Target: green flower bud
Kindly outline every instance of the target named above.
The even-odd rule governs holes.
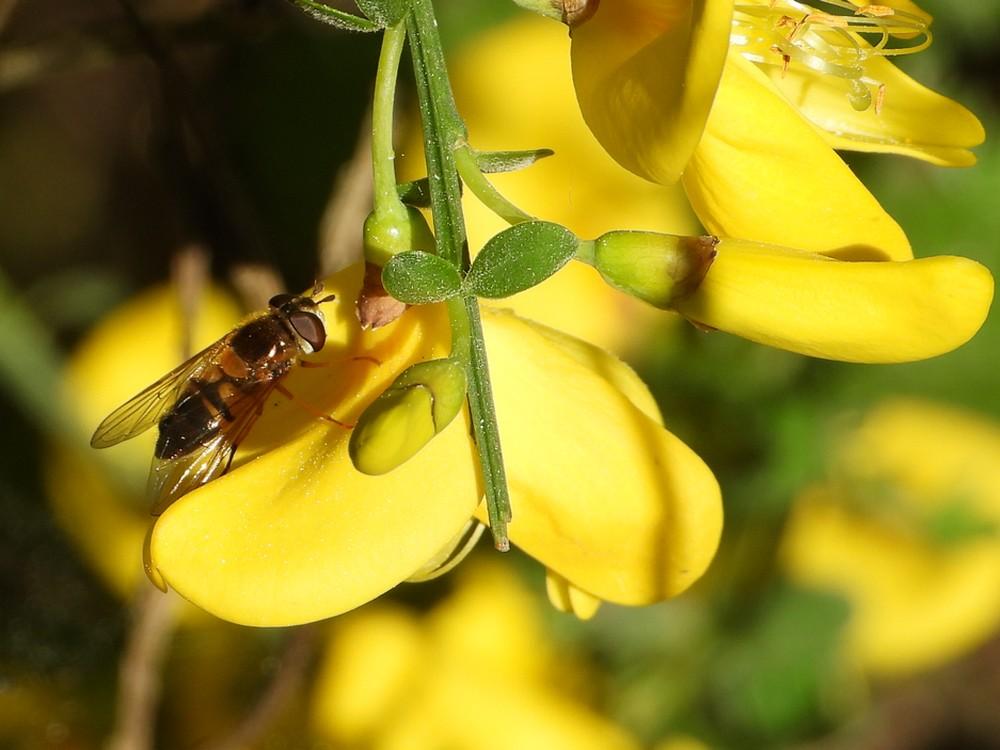
[[[379,266],[384,266],[391,257],[403,251],[414,250],[434,251],[435,243],[433,234],[423,214],[417,208],[410,206],[403,206],[404,212],[371,212],[365,221],[363,231],[364,254],[366,260]]]
[[[592,264],[609,284],[658,308],[670,309],[677,300],[695,290],[704,278],[716,255],[717,238],[712,236],[688,237],[637,231],[613,231],[605,234],[594,241],[591,248],[585,242],[581,248],[582,259]]]
[[[404,371],[363,413],[352,433],[349,444],[349,453],[356,468],[364,474],[379,475],[391,471],[413,456],[448,425],[460,410],[465,401],[466,389],[465,368],[455,359],[440,359],[416,364]]]

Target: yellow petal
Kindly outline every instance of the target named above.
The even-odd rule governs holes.
[[[582,620],[592,619],[596,614],[601,604],[601,600],[574,586],[564,578],[553,571],[549,570],[546,575],[546,589],[548,597],[552,605],[561,612],[572,614]]]
[[[791,576],[800,583],[839,591],[851,599],[855,610],[850,627],[851,643],[870,672],[886,676],[899,676],[949,662],[987,639],[1000,621],[1000,546],[996,535],[982,535],[943,547],[886,521],[877,508],[870,514],[859,513],[846,485],[842,492],[830,486],[811,487],[796,504],[782,553]],[[918,513],[958,501],[967,503],[986,519],[1000,523],[1000,471],[996,458],[1000,453],[1000,427],[977,416],[946,406],[901,399],[884,404],[871,413],[844,448],[840,469],[870,487],[873,482],[888,488],[896,502]]]
[[[914,361],[945,353],[968,341],[983,324],[993,297],[993,281],[988,269],[971,260],[948,256],[896,262],[835,261],[824,256],[805,256],[793,251],[724,239],[718,246],[718,254],[698,290],[675,305],[678,311],[693,321],[767,345],[812,356],[852,362],[883,363]]]
[[[684,186],[694,209],[710,233],[846,257],[901,260],[913,257],[907,240],[902,230],[807,121],[797,114],[762,71],[735,53],[729,56],[719,90],[703,136],[684,176]]]
[[[484,322],[500,430],[512,496],[511,541],[578,587],[601,599],[626,604],[647,604],[680,593],[702,574],[714,554],[722,525],[719,485],[701,459],[661,426],[655,404],[642,383],[626,365],[600,349],[506,313],[484,310]]]
[[[666,185],[675,182],[683,171],[702,132],[718,84],[729,40],[733,4],[724,0],[617,0],[601,3],[594,17],[574,29],[571,54],[577,97],[585,120],[606,150],[623,166],[643,177]]]
[[[883,57],[873,57],[865,63],[866,77],[885,86],[884,102],[879,112],[874,105],[863,111],[854,110],[848,99],[849,81],[832,75],[822,75],[794,66],[785,73],[773,65],[767,68],[771,81],[784,97],[818,128],[829,145],[834,148],[870,152],[894,153],[914,157],[942,166],[970,166],[977,160],[968,149],[983,142],[985,135],[983,127],[974,114],[958,103],[920,84]]]
[[[472,513],[480,494],[466,419],[457,419],[411,460],[385,476],[365,476],[354,469],[347,452],[348,431],[316,419],[280,397],[258,421],[250,438],[260,456],[180,499],[158,519],[151,540],[152,561],[169,585],[207,611],[240,624],[287,625],[326,618],[361,605],[410,576],[454,537]],[[328,345],[320,356],[339,360],[339,366],[295,370],[287,379],[287,387],[296,397],[349,422],[410,363],[446,355],[450,337],[444,312],[439,306],[414,307],[392,325],[361,336],[351,308],[361,278],[355,267],[350,277],[327,284],[342,302],[326,306],[331,340],[355,343],[341,352]],[[355,358],[362,355],[382,362],[379,366]]]

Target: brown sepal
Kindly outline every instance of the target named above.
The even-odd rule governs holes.
[[[362,328],[366,330],[379,328],[393,322],[405,312],[407,305],[395,299],[384,289],[381,279],[382,267],[366,261],[364,282],[356,303],[356,314]]]

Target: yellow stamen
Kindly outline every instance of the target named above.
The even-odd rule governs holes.
[[[863,111],[874,105],[880,112],[885,96],[884,83],[868,75],[866,62],[875,57],[917,53],[929,46],[932,38],[926,21],[916,15],[881,5],[856,6],[846,0],[813,0],[812,4],[792,0],[770,0],[738,3],[735,7],[730,44],[739,48],[744,57],[761,66],[780,66],[783,73],[793,66],[826,75],[833,75],[850,81],[848,98],[853,108]]]

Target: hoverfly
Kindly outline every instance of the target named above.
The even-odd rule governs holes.
[[[311,297],[280,294],[270,299],[268,311],[244,323],[161,378],[107,416],[98,427],[90,441],[93,448],[108,447],[132,438],[158,423],[159,431],[147,485],[154,515],[158,515],[182,495],[228,471],[236,451],[263,410],[267,398],[275,389],[290,399],[292,395],[280,383],[302,356],[322,350],[326,340],[325,320],[318,305],[334,299],[333,294],[317,301]]]

